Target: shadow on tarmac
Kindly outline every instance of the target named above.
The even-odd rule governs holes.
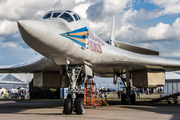
[[[63,101],[0,101],[0,115],[1,113],[5,114],[9,114],[13,113],[20,114],[25,114],[46,115],[64,115],[61,110],[62,110],[63,105]],[[120,101],[110,101],[109,104],[112,105],[119,105],[119,108],[128,108],[128,109],[144,111],[153,112],[160,114],[169,114],[173,115],[172,119],[170,120],[179,120],[180,118],[180,104],[158,104],[142,103],[138,103],[135,105],[121,105],[120,104]],[[55,113],[47,112],[47,111],[44,113],[36,113],[32,112],[28,113],[23,113],[23,111],[31,110],[32,109],[38,109],[40,108],[61,108],[57,114],[57,112]],[[85,109],[93,109],[93,107],[87,106],[86,105]],[[71,115],[75,115],[77,114],[73,114]]]
[[[123,105],[119,107],[121,108],[125,108],[137,110],[143,111],[154,112],[160,114],[170,114],[174,116],[170,119],[173,120],[180,120],[180,104],[152,104],[148,103],[150,104],[145,103],[147,104],[141,103],[140,105],[140,103],[135,105],[131,105],[127,106],[129,105]]]
[[[19,101],[0,101],[0,113],[5,113],[3,114],[8,113],[6,114],[11,113],[16,113],[21,112],[27,110],[33,109],[46,108],[53,108],[63,106],[63,101],[21,101],[17,100]],[[52,115],[56,114],[59,115],[61,114],[61,110],[59,113],[53,113]],[[19,113],[22,114],[29,114],[27,113]],[[36,113],[28,113],[31,114],[36,114]],[[40,113],[37,113],[37,115],[38,114]],[[46,115],[48,114],[47,112]],[[44,115],[43,113],[42,115]]]

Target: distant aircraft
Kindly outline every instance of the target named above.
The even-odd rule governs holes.
[[[130,79],[132,79],[133,86],[140,87],[156,87],[164,84],[164,71],[171,71],[180,70],[180,61],[163,58],[158,57],[159,52],[120,42],[115,40],[115,17],[113,17],[112,33],[111,38],[107,43],[101,39],[91,30],[86,21],[75,12],[67,10],[59,10],[57,11],[50,11],[44,16],[42,20],[19,20],[17,23],[22,37],[26,44],[39,53],[44,56],[44,57],[16,65],[6,66],[0,66],[0,73],[34,73],[33,84],[35,86],[43,88],[49,88],[53,87],[56,88],[69,87],[69,94],[65,100],[64,105],[64,114],[71,114],[73,110],[78,114],[86,113],[83,106],[83,91],[79,91],[79,86],[84,83],[85,78],[89,79],[94,77],[94,75],[102,77],[114,77],[114,83],[117,83],[117,78],[120,77],[124,83],[127,93],[122,95],[121,102],[123,104],[135,104],[135,95],[131,93],[131,85]]]

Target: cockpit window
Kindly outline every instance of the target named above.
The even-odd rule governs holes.
[[[59,17],[65,19],[66,21],[71,22],[73,21],[73,18],[71,17],[72,16],[67,13],[64,13]]]
[[[76,17],[77,16],[80,21],[81,19],[76,13]]]
[[[51,17],[51,13],[46,14],[43,18],[44,19],[50,18]]]
[[[74,13],[73,15],[76,21],[78,20],[78,18]]]
[[[53,18],[55,18],[61,14],[62,13],[53,13]]]

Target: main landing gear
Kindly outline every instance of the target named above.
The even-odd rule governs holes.
[[[126,74],[126,78],[123,78],[121,77],[122,80],[126,89],[126,93],[122,93],[121,96],[121,103],[122,105],[131,104],[133,105],[136,104],[136,99],[135,94],[132,94],[131,89],[130,77],[130,73],[128,71]]]
[[[85,76],[81,76],[83,65],[68,65],[66,66],[66,70],[69,80],[70,84],[69,89],[69,94],[65,100],[64,103],[64,108],[63,113],[66,114],[71,114],[73,110],[77,114],[81,114],[85,113],[84,105],[83,100],[83,90],[82,92],[79,88],[79,84],[80,86],[84,81],[83,77]]]

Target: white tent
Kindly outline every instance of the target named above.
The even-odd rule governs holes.
[[[171,79],[180,79],[180,75],[176,73],[172,72],[165,72],[165,78],[166,80]]]
[[[0,95],[3,91],[4,95],[6,93],[6,89],[4,88],[0,88]]]
[[[180,75],[172,72],[166,72],[166,73],[165,77],[166,76],[165,80],[166,78],[165,83],[165,84],[163,88],[163,94],[164,96],[178,92],[180,92]]]
[[[16,89],[10,89],[8,90],[12,93],[18,93],[18,90]]]

